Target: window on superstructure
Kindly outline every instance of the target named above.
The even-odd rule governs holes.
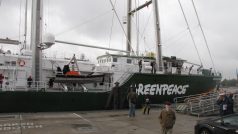
[[[131,59],[127,59],[127,63],[130,64],[132,63],[132,60]]]
[[[117,62],[117,58],[113,58],[113,62]]]
[[[14,66],[16,66],[16,61],[11,61],[11,65]]]
[[[5,61],[5,65],[8,66],[10,65],[10,62],[9,61]]]

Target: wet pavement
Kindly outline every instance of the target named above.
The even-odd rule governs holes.
[[[152,109],[150,115],[143,115],[141,110],[137,109],[135,118],[129,118],[127,114],[128,110],[110,111],[90,111],[84,112],[80,111],[72,112],[61,112],[39,113],[24,113],[4,114],[0,114],[0,134],[160,134],[160,127],[158,118],[160,110],[158,109]],[[177,118],[176,123],[173,130],[173,134],[194,134],[194,126],[197,120],[202,119],[195,116],[191,116],[178,113],[176,114]]]

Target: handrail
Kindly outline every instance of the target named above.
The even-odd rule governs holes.
[[[176,105],[177,105],[178,102],[184,102],[186,100],[184,99],[190,98],[191,100],[202,96],[206,96],[209,95],[209,96],[214,94],[218,94],[217,93],[212,91],[213,92],[209,92],[198,94],[185,96],[177,97],[176,96],[173,100]],[[183,99],[180,101],[179,100],[179,99]]]
[[[129,79],[129,77],[132,73],[133,70],[134,72],[135,68],[133,67],[131,68],[129,68],[128,71],[124,72],[121,76],[121,77],[116,81],[120,83],[121,86],[124,82],[123,80],[123,83],[121,83],[124,77],[125,79],[126,75]]]
[[[186,111],[187,110],[190,114],[194,114],[199,116],[205,114],[212,113],[218,113],[219,109],[219,107],[216,102],[217,101],[218,93],[211,93],[206,96],[202,96],[201,94],[198,95],[201,95],[196,98],[197,97],[193,97],[189,99],[188,100],[186,103],[187,107]],[[234,93],[236,94],[233,94],[234,100],[234,110],[237,110],[238,106],[238,102],[236,101],[238,98],[236,98],[238,95],[238,93]],[[196,95],[191,95],[194,96]],[[179,97],[182,98],[184,97]]]
[[[30,88],[27,82],[27,80],[22,80],[25,84],[22,85],[23,88],[20,89],[23,89],[25,91],[32,90],[41,91],[39,90],[43,89],[45,90],[47,86],[46,82],[42,81],[32,81],[31,86],[30,84]],[[15,89],[17,89],[16,83],[20,81],[18,80],[19,81],[13,80],[9,81],[11,80],[7,81],[9,82],[9,85],[6,86],[5,84],[5,91],[15,91]]]

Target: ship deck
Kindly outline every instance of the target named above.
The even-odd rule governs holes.
[[[128,110],[108,111],[99,111],[61,112],[37,113],[24,113],[0,114],[0,134],[33,134],[71,134],[160,134],[160,127],[158,117],[160,109],[152,109],[150,115],[143,115],[141,109],[137,109],[135,118],[129,118],[127,114]],[[194,134],[194,126],[197,120],[202,119],[195,116],[184,115],[178,113],[176,114],[177,118],[176,123],[173,130],[173,134]]]

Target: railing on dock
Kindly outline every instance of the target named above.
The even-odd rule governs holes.
[[[218,114],[219,112],[219,107],[216,102],[219,95],[217,92],[209,92],[211,93],[193,95],[189,96],[177,97],[174,99],[176,110],[176,111],[184,113],[186,113],[199,116],[206,115]],[[234,111],[238,112],[238,93],[237,93],[233,95],[234,105]]]

